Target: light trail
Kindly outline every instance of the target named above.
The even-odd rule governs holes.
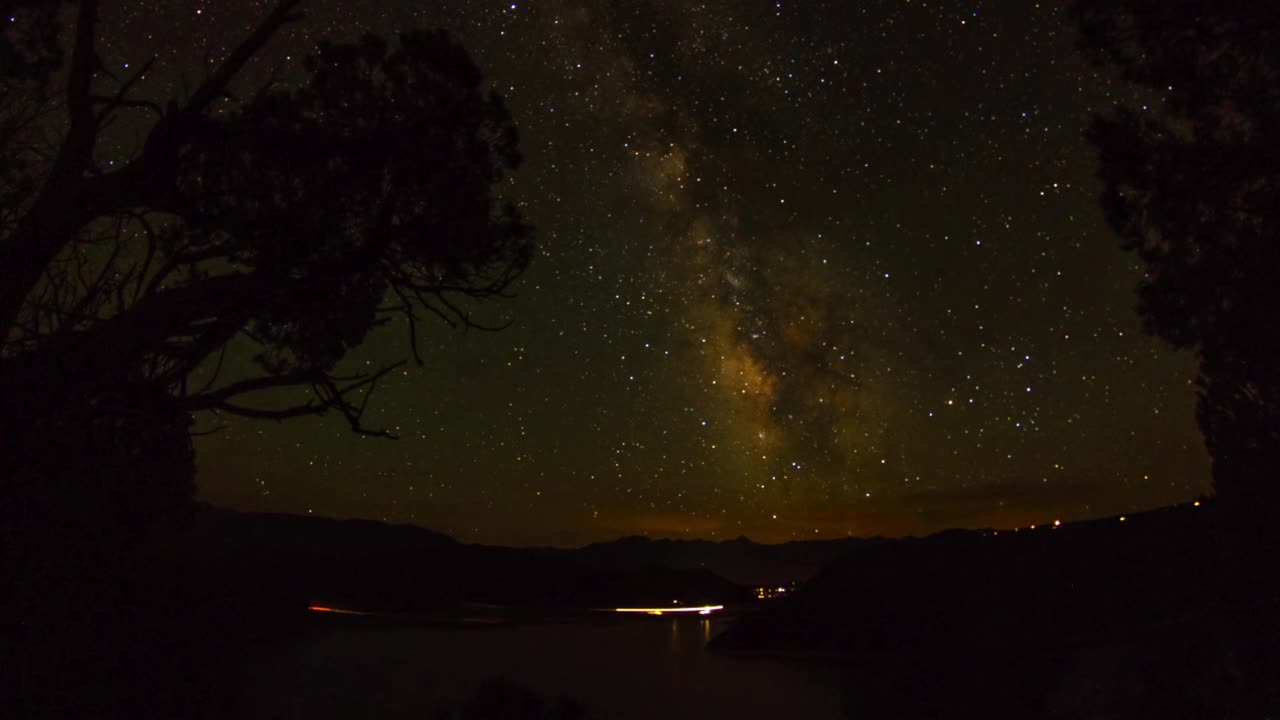
[[[708,615],[715,611],[723,610],[724,605],[712,605],[708,606],[686,607],[650,608],[615,608],[614,612],[625,613],[641,613],[655,615],[661,615],[671,613],[697,613],[701,615]]]
[[[309,605],[307,610],[314,612],[353,615],[369,615],[370,613],[352,610],[316,605]]]

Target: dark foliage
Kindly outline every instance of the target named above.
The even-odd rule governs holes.
[[[393,45],[371,36],[354,43],[321,43],[307,62],[308,81],[291,89],[272,79],[245,93],[240,72],[284,25],[301,20],[298,0],[282,0],[189,96],[167,99],[140,97],[137,81],[157,69],[153,58],[128,77],[110,76],[95,52],[99,4],[14,1],[0,3],[7,21],[0,31],[0,451],[0,648],[7,668],[27,654],[19,697],[58,701],[60,710],[84,715],[111,714],[70,689],[91,687],[74,676],[114,667],[106,658],[127,649],[176,687],[184,665],[155,663],[163,644],[218,634],[221,621],[197,610],[206,589],[176,581],[190,570],[155,560],[191,512],[194,492],[193,412],[278,420],[335,412],[356,432],[388,435],[361,422],[377,381],[404,362],[391,362],[368,374],[342,375],[339,363],[376,327],[394,322],[405,329],[405,356],[420,360],[419,322],[430,317],[460,328],[484,328],[471,314],[483,299],[505,297],[531,258],[532,232],[494,189],[520,162],[513,120],[464,50],[443,32],[407,31]],[[107,139],[114,123],[137,128],[142,141],[125,157]],[[228,353],[253,358],[254,374],[229,378],[223,371]],[[173,621],[153,623],[128,609],[141,602]],[[64,663],[78,647],[98,652],[100,662]],[[177,704],[138,713],[175,716]],[[107,618],[120,618],[120,632],[106,633]],[[75,18],[62,33],[59,18]]]
[[[514,208],[495,199],[491,188],[519,162],[514,128],[500,98],[482,90],[480,74],[463,50],[441,32],[406,32],[395,50],[373,36],[351,45],[322,44],[307,64],[313,75],[307,86],[289,91],[268,83],[238,107],[213,109],[240,67],[292,13],[288,1],[185,102],[160,106],[128,99],[129,80],[110,98],[93,94],[96,58],[78,45],[69,75],[82,78],[85,119],[77,123],[75,87],[69,90],[69,122],[58,156],[33,185],[35,196],[10,204],[24,211],[0,230],[0,245],[14,262],[0,289],[5,359],[33,353],[76,358],[95,374],[134,375],[179,397],[183,407],[276,418],[338,410],[360,431],[359,408],[349,397],[368,388],[377,376],[343,379],[332,374],[338,362],[376,326],[400,317],[406,321],[412,353],[418,355],[417,321],[426,314],[474,328],[465,301],[505,295],[530,258],[531,235]],[[127,111],[152,112],[155,120],[135,156],[120,169],[105,173],[95,156],[99,133],[116,115]],[[221,384],[215,373],[194,390],[188,385],[198,369],[237,338],[256,347],[261,377]],[[239,405],[238,396],[273,387],[310,387],[316,398],[298,407],[262,410]],[[94,28],[92,2],[81,5],[81,27]]]
[[[1233,521],[1204,503],[1129,516],[1018,532],[951,531],[923,539],[894,540],[866,546],[833,563],[779,605],[743,617],[711,643],[718,651],[841,660],[852,666],[846,713],[849,718],[930,718],[951,716],[1076,718],[1273,717],[1279,701],[1272,679],[1280,665],[1275,638],[1280,622],[1275,584],[1245,588],[1229,578],[1240,571],[1258,572],[1258,567],[1242,564],[1222,528]]]
[[[61,65],[61,53],[58,46],[57,4],[26,0],[0,1],[0,17],[7,21],[0,28],[0,156],[0,227],[11,225],[21,211],[25,202],[35,191],[42,162],[37,127],[50,110],[48,78]]]
[[[544,708],[544,702],[536,693],[508,682],[501,678],[496,678],[485,683],[464,706],[461,713],[462,720],[573,720],[584,717],[581,708],[572,700],[561,698],[554,701]]]
[[[1149,106],[1124,105],[1095,119],[1090,137],[1099,150],[1104,209],[1123,246],[1142,260],[1146,274],[1138,289],[1138,308],[1147,330],[1178,348],[1192,348],[1199,354],[1198,419],[1213,461],[1215,488],[1220,498],[1241,509],[1273,508],[1280,488],[1274,481],[1280,462],[1280,306],[1280,43],[1280,15],[1270,3],[1243,0],[1187,2],[1077,0],[1073,11],[1081,31],[1081,45],[1096,62],[1114,69],[1149,95]]]
[[[57,44],[56,5],[21,3],[0,44],[5,94],[24,101],[4,105],[1,248],[6,270],[0,283],[0,431],[14,449],[0,460],[4,492],[22,503],[35,501],[45,485],[99,486],[136,508],[151,502],[139,483],[164,483],[189,490],[192,464],[158,460],[190,454],[189,414],[199,410],[273,419],[338,412],[357,431],[385,435],[360,421],[375,384],[396,364],[357,377],[336,375],[338,363],[376,326],[398,320],[406,327],[409,354],[418,356],[418,321],[428,315],[473,328],[467,302],[506,294],[531,257],[531,235],[514,208],[495,197],[493,188],[519,161],[514,127],[499,97],[482,89],[482,76],[464,51],[442,32],[406,32],[395,48],[372,36],[353,44],[323,43],[307,61],[311,81],[293,90],[269,82],[239,104],[225,99],[239,71],[282,25],[299,19],[296,0],[285,0],[190,96],[161,105],[130,95],[151,62],[109,92],[94,49],[98,3],[79,2],[62,104],[48,86],[62,60]],[[98,146],[106,126],[129,114],[149,130],[131,158],[108,172]],[[234,342],[257,360],[257,377],[222,378],[223,356]],[[284,407],[246,403],[242,398],[273,388],[293,388],[312,397]],[[37,137],[58,137],[50,153],[37,153]]]

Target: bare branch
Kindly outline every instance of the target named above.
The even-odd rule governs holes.
[[[141,225],[148,242],[143,262],[139,268],[133,298],[134,302],[138,301],[143,289],[143,285],[157,250],[158,238],[155,230],[143,213],[134,212],[129,215]]]
[[[199,394],[207,392],[216,382],[221,373],[229,345],[229,341],[222,344],[218,354],[214,369],[208,381],[196,392]]]
[[[94,123],[100,126],[109,115],[120,107],[141,107],[153,110],[158,115],[164,114],[156,104],[150,102],[129,100],[127,96],[130,91],[136,84],[154,65],[156,58],[153,56],[132,76],[122,84],[113,97],[108,98],[97,96],[91,96],[90,101],[103,103],[104,107],[98,112]]]
[[[368,377],[340,389],[328,378],[316,386],[318,395],[341,413],[348,421],[352,431],[358,434],[393,439],[399,438],[385,430],[378,431],[370,430],[363,425],[362,418],[371,397],[379,381],[386,375],[404,365],[403,361],[385,367]],[[363,388],[367,388],[358,407],[347,401],[346,396]]]
[[[183,406],[189,410],[214,409],[229,399],[243,394],[284,387],[294,387],[312,385],[320,379],[315,373],[301,373],[300,374],[273,376],[264,376],[236,382],[213,391],[190,396],[184,399]]]
[[[395,439],[394,435],[384,430],[372,430],[364,426],[362,419],[372,395],[379,381],[389,373],[403,366],[403,361],[385,367],[370,375],[360,376],[348,384],[340,386],[337,378],[322,373],[305,372],[276,376],[263,376],[236,382],[212,392],[187,397],[183,402],[183,407],[190,411],[201,410],[229,413],[249,418],[281,420],[311,415],[323,415],[334,409],[342,414],[356,434]],[[316,398],[305,403],[281,408],[257,408],[231,402],[232,398],[245,394],[283,387],[297,387],[309,384]],[[358,405],[349,398],[362,390],[364,391]]]
[[[317,416],[326,414],[330,408],[312,403],[280,409],[265,409],[248,407],[222,402],[215,406],[205,409],[228,413],[252,419],[283,420],[307,416]]]
[[[504,330],[512,325],[514,321],[510,320],[503,324],[498,326],[491,326],[479,323],[471,319],[467,313],[448,300],[442,292],[434,292],[433,295],[452,313],[460,319],[464,326],[464,331],[470,329],[475,329],[487,332],[498,332]]]
[[[112,110],[122,108],[147,110],[158,117],[163,117],[163,109],[156,103],[151,101],[141,100],[118,99],[118,100],[107,98],[103,96],[93,96],[92,99],[96,102],[109,102],[112,106]],[[105,126],[104,121],[108,113],[104,112],[100,112],[98,116],[98,120],[100,127]]]
[[[210,436],[214,435],[228,428],[228,426],[224,424],[220,424],[207,430],[195,431],[190,432],[190,437],[194,438]]]
[[[82,258],[76,267],[77,276],[83,289],[83,297],[67,313],[60,330],[69,332],[74,326],[74,319],[91,319],[95,317],[93,307],[98,300],[106,285],[107,279],[114,269],[116,261],[120,255],[122,247],[117,234],[117,239],[111,254],[95,279],[91,282],[87,281],[82,272],[85,264]]]
[[[392,289],[397,296],[402,301],[402,306],[395,309],[401,312],[405,316],[409,331],[410,339],[410,348],[413,356],[417,364],[421,366],[425,365],[420,353],[418,345],[417,328],[416,324],[418,319],[413,310],[413,306],[411,301],[400,288],[392,285]]]
[[[194,93],[182,111],[185,118],[189,119],[202,115],[214,101],[225,94],[231,81],[251,58],[261,50],[278,30],[285,25],[302,19],[304,15],[294,10],[302,0],[282,0],[275,8],[243,43],[234,50]]]

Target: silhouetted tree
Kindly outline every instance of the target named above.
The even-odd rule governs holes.
[[[97,56],[98,2],[58,3],[41,0],[0,0],[0,370],[0,617],[0,650],[48,655],[48,663],[0,657],[0,664],[46,678],[29,684],[57,702],[74,702],[60,662],[110,665],[114,648],[99,631],[121,621],[133,601],[122,587],[153,585],[128,552],[166,520],[180,520],[194,494],[193,412],[205,411],[274,420],[335,413],[360,433],[388,434],[363,423],[364,410],[375,385],[400,362],[345,376],[338,364],[374,327],[393,322],[405,327],[405,355],[421,362],[419,324],[428,317],[459,327],[485,327],[470,316],[477,301],[506,296],[533,252],[530,229],[494,189],[520,161],[512,118],[465,51],[442,32],[404,32],[393,45],[371,35],[351,44],[321,43],[305,63],[306,81],[292,88],[272,77],[243,92],[242,71],[283,26],[300,20],[299,0],[282,0],[188,96],[171,98],[140,96],[139,80],[157,70],[154,57],[125,78],[110,75]],[[227,354],[252,358],[253,373],[223,373]],[[136,147],[120,150],[120,139],[141,137]],[[294,389],[263,400],[262,390]]]
[[[1174,2],[1160,0],[1076,0],[1073,11],[1081,33],[1080,44],[1096,62],[1117,72],[1149,99],[1125,104],[1094,119],[1090,136],[1099,151],[1104,210],[1124,249],[1139,256],[1146,272],[1138,288],[1138,307],[1147,331],[1182,349],[1194,349],[1199,359],[1197,418],[1213,462],[1213,475],[1217,496],[1236,509],[1273,509],[1280,493],[1280,334],[1280,98],[1280,15],[1270,3],[1245,0]]]
[[[0,116],[0,257],[5,258],[0,290],[0,430],[20,451],[0,460],[5,493],[30,494],[53,475],[83,480],[86,470],[126,467],[130,458],[182,457],[192,412],[204,410],[270,420],[339,412],[356,432],[386,434],[361,422],[373,386],[396,364],[353,377],[337,374],[338,362],[376,326],[398,319],[407,327],[407,353],[420,361],[418,322],[431,315],[455,326],[476,327],[466,303],[506,294],[531,257],[531,235],[515,208],[496,199],[493,187],[520,162],[514,126],[499,96],[483,89],[481,74],[463,49],[442,32],[408,32],[393,47],[371,35],[353,44],[322,43],[306,61],[309,81],[294,89],[269,80],[239,101],[231,95],[233,80],[282,26],[300,19],[299,0],[283,0],[190,96],[162,101],[135,97],[137,82],[154,69],[154,58],[123,79],[109,77],[96,55],[97,0],[79,2],[69,56],[58,75],[57,14],[49,3],[17,2],[0,46],[5,104]],[[143,127],[145,140],[108,166],[103,137],[117,120]],[[223,357],[234,342],[251,349],[258,373],[251,377],[222,378]],[[243,398],[271,388],[299,388],[311,397],[286,406],[261,406]],[[66,78],[60,101],[48,85],[54,76]]]

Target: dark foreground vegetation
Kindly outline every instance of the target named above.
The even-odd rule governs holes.
[[[1269,717],[1280,705],[1280,690],[1273,681],[1280,669],[1280,597],[1275,576],[1237,542],[1244,540],[1214,504],[1185,505],[1118,518],[1016,531],[952,531],[925,538],[872,545],[842,557],[780,605],[744,617],[712,642],[713,651],[839,661],[850,664],[849,717],[948,717],[958,708],[981,717]]]
[[[391,437],[362,419],[380,379],[409,360],[422,363],[418,325],[426,316],[471,329],[475,302],[506,296],[533,254],[532,231],[499,192],[501,181],[521,163],[514,123],[465,50],[440,30],[408,30],[392,40],[369,36],[346,42],[319,42],[303,64],[307,76],[290,86],[245,69],[284,27],[304,20],[300,0],[274,2],[198,81],[162,98],[138,91],[148,72],[178,72],[154,58],[118,75],[105,67],[99,1],[8,0],[0,40],[0,456],[0,661],[7,715],[19,717],[195,717],[219,709],[223,678],[251,644],[290,633],[292,602],[294,570],[273,562],[271,546],[243,553],[236,561],[194,551],[195,416],[280,420],[329,414],[361,434]],[[376,327],[395,322],[405,335],[405,357],[349,372],[338,365]],[[348,572],[335,557],[333,575]]]
[[[4,626],[6,647],[17,650],[11,705],[28,717],[232,717],[246,713],[240,669],[251,656],[288,657],[284,649],[335,627],[386,628],[545,621],[585,617],[583,610],[641,604],[732,604],[752,609],[710,644],[713,652],[835,663],[848,669],[848,718],[948,717],[956,707],[988,717],[1265,717],[1280,705],[1274,681],[1280,640],[1280,595],[1275,581],[1240,544],[1244,540],[1212,501],[1118,517],[1015,531],[951,531],[926,538],[829,545],[841,555],[782,602],[753,604],[750,593],[704,569],[669,569],[654,561],[635,568],[637,549],[655,544],[659,557],[673,554],[670,544],[626,540],[622,566],[601,567],[601,546],[553,551],[467,545],[426,529],[370,522],[196,509],[187,529],[114,556],[80,550],[87,562],[61,585],[41,585],[45,608]],[[494,681],[467,707],[503,710],[461,717],[579,717],[573,703],[540,698],[512,684]],[[313,605],[375,613],[371,616],[331,615],[307,611]],[[779,549],[750,545],[767,561]],[[442,708],[439,717],[455,717],[463,708]]]
[[[308,610],[312,605],[373,613],[369,620],[380,624],[453,626],[478,616],[482,622],[518,622],[570,617],[621,606],[668,606],[675,598],[688,605],[744,603],[748,592],[704,569],[590,567],[575,561],[570,553],[469,545],[421,528],[362,521],[234,512],[201,506],[194,511],[186,528],[130,548],[75,546],[76,564],[46,565],[44,573],[24,575],[25,613],[9,615],[2,629],[12,687],[8,706],[23,710],[22,717],[148,717],[235,716],[241,712],[238,669],[253,654],[324,630],[335,620],[364,621],[360,616],[320,616]],[[506,702],[524,703],[528,694],[501,683],[485,693]]]

